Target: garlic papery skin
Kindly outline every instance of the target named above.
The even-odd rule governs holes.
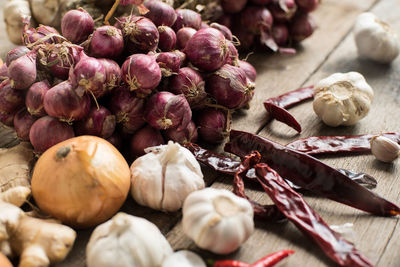
[[[112,218],[106,222],[96,227],[91,236],[88,244],[86,248],[86,262],[88,267],[145,267],[160,267],[165,259],[174,252],[168,242],[156,226],[146,219],[119,212]]]
[[[170,141],[168,144],[146,149],[147,154],[140,157],[133,162],[131,166],[131,193],[133,197],[138,204],[150,207],[154,209],[172,212],[179,210],[182,206],[185,199],[191,192],[204,188],[205,186],[200,166],[196,159],[190,151],[177,143]]]
[[[375,136],[370,140],[371,150],[372,154],[379,160],[388,163],[393,161],[398,157],[400,149],[400,145],[390,139],[383,136]]]
[[[253,218],[254,214],[253,209],[248,200],[238,197],[229,191],[211,188],[207,188],[191,193],[185,200],[182,211],[183,215],[182,223],[184,233],[193,240],[198,247],[205,249],[217,254],[227,254],[236,250],[241,244],[245,242],[254,230],[254,225]]]
[[[353,30],[355,42],[357,47],[359,56],[363,58],[367,58],[382,63],[390,63],[398,56],[400,48],[400,42],[398,36],[389,25],[378,18],[373,13],[365,12],[358,16]]]
[[[206,267],[206,265],[202,258],[193,252],[186,250],[182,250],[174,253],[167,257],[164,261],[162,265],[162,267]]]
[[[314,90],[314,95],[313,108],[318,117],[326,124],[333,127],[344,125],[346,126],[353,125],[368,114],[373,100],[374,93],[371,87],[360,73],[356,72],[351,72],[347,73],[335,73],[317,83]]]

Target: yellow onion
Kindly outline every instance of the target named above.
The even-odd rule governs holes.
[[[90,136],[79,136],[62,142],[52,147],[42,154],[35,166],[32,178],[32,193],[35,200],[40,209],[60,220],[64,223],[76,228],[85,228],[97,225],[112,217],[120,208],[126,199],[130,186],[130,172],[128,164],[118,150],[107,141],[98,137]]]

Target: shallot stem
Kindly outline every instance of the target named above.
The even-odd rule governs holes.
[[[104,22],[106,25],[110,25],[109,20],[115,12],[120,2],[120,0],[115,0],[114,4],[113,5],[107,14],[105,18]]]

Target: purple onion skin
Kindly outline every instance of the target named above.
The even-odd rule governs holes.
[[[83,49],[82,47],[74,45],[73,46],[64,44],[55,44],[49,52],[47,59],[47,64],[50,64],[49,71],[50,69],[51,74],[57,78],[64,80],[68,79],[69,74],[70,70],[80,59],[80,54]],[[53,62],[58,62],[54,65]]]
[[[123,64],[121,69],[122,73],[122,79],[129,87],[131,91],[135,91],[139,97],[145,97],[151,93],[157,87],[161,80],[162,75],[161,70],[154,56],[142,54],[134,54],[127,59]]]
[[[218,69],[224,65],[229,54],[229,50],[224,35],[219,31],[213,28],[207,28],[197,31],[193,36],[187,43],[184,51],[186,54],[190,62],[195,66],[205,71],[214,71]]]
[[[77,9],[68,11],[63,17],[61,23],[62,35],[72,42],[78,44],[88,39],[89,35],[94,32],[94,21],[88,12],[81,8]]]
[[[122,148],[122,139],[121,135],[117,132],[116,131],[109,137],[105,139],[109,142],[115,147],[119,150]]]
[[[8,78],[9,76],[11,86],[16,89],[23,90],[27,89],[31,85],[35,82],[36,78],[37,71],[36,66],[36,60],[37,54],[34,50],[28,53],[11,62],[10,66],[8,66]]]
[[[206,84],[206,91],[216,100],[218,104],[222,105],[230,109],[236,109],[244,107],[253,98],[254,92],[255,84],[248,79],[245,73],[241,68],[226,64],[222,68],[215,72],[207,79]]]
[[[175,95],[169,92],[160,92],[153,95],[146,104],[145,113],[144,111],[145,120],[154,128],[161,130],[165,130],[171,128],[177,128],[178,131],[185,129],[191,120],[192,112],[188,103],[184,95]]]
[[[80,60],[70,72],[69,79],[72,85],[80,97],[84,97],[83,96],[85,92],[89,92],[96,98],[103,96],[107,91],[105,84],[106,80],[106,73],[102,63],[98,59],[91,57],[86,56],[86,54],[82,51],[80,54]]]
[[[124,49],[124,41],[121,30],[113,26],[107,25],[98,28],[94,31],[90,39],[89,50],[90,52],[89,55],[98,58],[104,58],[115,59],[119,57],[122,53]]]
[[[11,86],[10,81],[7,79],[0,83],[0,112],[5,113],[12,113],[18,110],[23,106],[24,102],[24,92],[20,90],[14,89]]]
[[[188,9],[176,9],[175,11],[177,15],[177,19],[172,27],[176,32],[180,29],[184,27],[190,27],[196,29],[194,30],[198,30],[201,28],[202,20],[200,14],[192,10]]]
[[[245,61],[241,60],[238,61],[239,68],[241,68],[245,73],[248,79],[250,79],[250,81],[255,82],[257,74],[257,73],[254,67],[249,63]]]
[[[203,21],[200,29],[207,28],[211,27],[207,24],[207,23]]]
[[[0,67],[0,82],[4,80],[8,79],[8,68],[6,64],[2,64]]]
[[[6,56],[6,61],[5,61],[7,66],[10,66],[11,62],[23,56],[29,52],[31,51],[25,46],[19,46],[9,51]]]
[[[31,127],[29,134],[30,141],[33,146],[36,153],[42,153],[52,146],[63,141],[75,136],[72,126],[65,122],[61,122],[55,118],[49,116],[45,116],[35,121]]]
[[[149,147],[161,145],[165,143],[165,142],[159,130],[153,128],[147,125],[147,126],[141,129],[135,133],[132,137],[130,144],[131,152],[132,156],[137,157],[141,156],[145,154],[144,149]]]
[[[221,110],[213,108],[208,108],[201,110],[198,114],[197,118],[196,123],[198,127],[198,134],[201,139],[208,143],[213,144],[218,144],[224,141],[224,140],[227,135],[228,121],[227,117],[227,113]]]
[[[121,72],[121,68],[119,67],[118,63],[110,59],[98,59],[104,67],[106,75],[106,80],[105,85],[107,90],[110,91],[119,85],[121,81],[121,76],[122,76]]]
[[[158,27],[159,35],[159,41],[158,48],[165,52],[171,51],[171,50],[175,49],[176,45],[177,39],[175,31],[171,28],[167,26],[160,26]]]
[[[281,24],[277,23],[279,24],[274,24],[272,28],[272,36],[277,45],[282,46],[287,45],[289,40],[289,31],[287,26],[285,25],[287,24]]]
[[[190,121],[186,128],[178,132],[176,128],[171,128],[165,131],[164,132],[164,136],[166,141],[171,140],[178,143],[183,144],[190,142],[194,143],[197,142],[198,137],[198,133],[197,128],[193,121]]]
[[[70,123],[76,120],[79,120],[85,117],[88,113],[90,109],[91,103],[89,95],[78,96],[69,81],[65,81],[51,88],[45,95],[43,103],[44,103],[44,108],[47,114],[60,120]]]
[[[239,55],[238,51],[234,45],[231,41],[227,41],[229,52],[229,56],[227,57],[226,64],[235,65],[233,66],[238,66],[239,56]]]
[[[76,135],[92,135],[101,137],[105,139],[109,138],[113,133],[115,129],[116,123],[116,118],[109,110],[104,107],[100,106],[99,108],[93,106],[89,113],[85,118],[80,121],[76,122],[75,127],[74,127]]]
[[[205,83],[200,73],[194,69],[187,67],[179,69],[178,74],[171,77],[170,81],[169,86],[170,91],[175,94],[183,94],[186,98],[191,108],[195,108],[201,105],[203,101],[207,98],[207,94],[205,91]]]
[[[19,138],[24,141],[29,141],[29,135],[30,129],[33,124],[37,119],[37,118],[33,116],[25,109],[21,109],[14,117],[13,122],[14,128]]]
[[[46,94],[50,89],[51,88],[49,82],[46,80],[43,81],[34,83],[28,90],[26,96],[25,100],[25,104],[29,113],[34,116],[40,117],[46,115],[46,111],[44,109],[44,98]]]
[[[149,11],[149,12],[145,14],[145,18],[146,17],[152,21],[157,26],[162,26],[162,25],[170,27],[175,23],[177,16],[174,9],[172,7],[165,3],[157,0],[149,0],[151,1],[146,1],[144,4]]]
[[[232,41],[232,33],[230,29],[224,25],[223,25],[215,22],[210,24],[210,27],[214,28],[220,31],[221,31],[221,34],[222,32],[226,39],[227,40]]]
[[[141,128],[145,123],[144,117],[145,101],[144,99],[136,97],[135,93],[131,92],[126,86],[121,86],[116,88],[112,91],[110,105],[110,109],[114,115],[115,113],[117,123],[122,125],[123,132],[131,134]]]
[[[39,27],[35,28],[29,28],[29,20],[26,24],[24,21],[25,27],[23,34],[23,41],[26,46],[36,46],[42,44],[48,44],[61,43],[65,41],[66,39],[62,36],[59,33],[55,28],[49,26],[43,25],[39,25]]]
[[[15,111],[10,113],[4,112],[0,110],[0,122],[7,126],[13,127],[13,123],[16,113]]]
[[[191,39],[191,37],[198,31],[194,29],[189,27],[184,27],[180,29],[176,32],[177,44],[178,49],[183,50],[186,46],[187,42]]]
[[[294,15],[297,9],[297,6],[295,0],[272,0],[271,4],[268,7],[274,19],[274,22],[286,22],[290,20]]]
[[[299,8],[300,9],[304,12],[308,13],[313,11],[318,7],[320,0],[296,0],[296,2]]]
[[[290,24],[289,29],[291,39],[297,42],[300,42],[312,35],[316,27],[316,25],[312,17],[307,13],[298,13],[292,20]]]
[[[181,61],[181,65],[183,65],[186,61],[187,57],[186,54],[179,50],[175,50],[170,52],[174,53],[180,57]]]
[[[264,7],[258,6],[247,6],[240,15],[240,19],[241,27],[254,34],[259,34],[262,32],[268,32],[271,28],[273,24],[273,19],[272,15],[268,9]]]
[[[225,13],[232,14],[238,13],[244,9],[248,1],[249,0],[234,0],[236,1],[228,0],[221,0],[221,4],[223,9]]]
[[[181,65],[181,60],[180,56],[175,53],[171,52],[163,52],[156,55],[156,61],[159,65],[161,69],[162,75],[164,77],[168,77],[173,75],[174,74],[178,73],[179,70]]]

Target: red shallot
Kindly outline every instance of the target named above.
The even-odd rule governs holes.
[[[295,16],[291,21],[289,28],[290,34],[291,37],[294,41],[299,42],[305,39],[311,35],[314,31],[316,27],[316,25],[312,17],[307,13],[299,13],[295,15]]]
[[[146,17],[152,21],[153,21],[156,26],[162,26],[162,25],[170,27],[175,23],[177,16],[174,9],[169,5],[161,1],[157,0],[149,0],[144,3],[144,4],[149,11],[149,12],[145,14],[145,18]]]
[[[78,44],[88,39],[88,37],[94,30],[94,20],[87,11],[82,8],[78,8],[80,9],[71,10],[66,13],[63,17],[61,23],[62,35],[72,42]]]
[[[210,24],[210,27],[214,28],[220,31],[225,36],[226,40],[232,41],[232,33],[230,29],[226,26],[215,22]]]
[[[31,85],[27,92],[25,100],[25,104],[28,112],[32,115],[38,117],[46,115],[46,111],[44,109],[44,103],[43,105],[45,95],[50,89],[51,88],[49,82],[46,80],[42,80],[44,81],[33,83],[35,84]]]
[[[268,8],[272,14],[273,17],[275,22],[285,22],[290,20],[294,15],[296,13],[297,7],[295,0],[272,0],[270,6],[269,4]]]
[[[13,127],[13,122],[15,114],[16,116],[16,111],[14,111],[10,113],[4,112],[0,110],[0,122],[7,126]]]
[[[175,53],[171,52],[163,52],[156,55],[156,61],[161,69],[162,75],[164,77],[168,77],[174,74],[177,74],[180,68],[181,64],[181,59],[179,55]]]
[[[109,138],[113,133],[115,129],[116,123],[116,118],[109,110],[104,107],[100,106],[99,108],[93,106],[89,113],[85,118],[78,122],[74,125],[75,133],[78,135],[92,135],[101,137],[105,139]]]
[[[12,113],[16,111],[21,107],[23,106],[24,100],[24,92],[20,90],[13,89],[11,86],[10,81],[7,79],[0,83],[0,112],[5,113]]]
[[[52,75],[60,79],[64,80],[68,79],[69,72],[72,67],[80,60],[80,52],[84,50],[81,46],[75,45],[69,43],[65,42],[64,43],[46,46],[40,51],[44,51],[44,53],[47,53],[47,57],[45,59],[41,59],[40,62],[44,65],[48,67]]]
[[[23,37],[23,42],[28,48],[37,46],[38,45],[43,44],[60,43],[66,41],[66,38],[60,35],[58,31],[54,28],[49,26],[44,25],[40,25],[36,28],[29,28],[30,21],[26,17],[23,21],[24,26]]]
[[[227,43],[229,51],[229,56],[227,57],[226,64],[235,65],[233,66],[238,66],[239,56],[239,55],[238,51],[235,46],[231,41],[227,41]]]
[[[7,66],[10,66],[11,62],[26,54],[31,51],[25,46],[19,46],[11,50],[7,53],[5,62]]]
[[[176,20],[172,27],[176,32],[180,29],[184,27],[190,27],[196,29],[194,30],[198,30],[200,29],[202,24],[202,20],[200,14],[192,10],[188,9],[176,9],[175,11],[177,15],[177,16]]]
[[[148,148],[149,147],[161,145],[165,143],[163,138],[159,130],[153,128],[148,125],[147,126],[141,129],[135,133],[132,137],[130,145],[131,151],[132,156],[137,157],[141,156],[145,154],[144,149]]]
[[[12,88],[23,90],[27,89],[31,85],[35,82],[36,78],[37,71],[36,66],[36,61],[37,53],[34,51],[32,51],[18,58],[11,62],[10,66],[8,66],[8,76],[10,80],[10,84]]]
[[[185,48],[187,43],[197,31],[193,28],[189,27],[184,27],[180,29],[179,29],[176,34],[177,43],[176,43],[178,48],[182,50]]]
[[[122,53],[124,48],[124,41],[121,30],[113,26],[107,25],[98,28],[94,31],[89,40],[89,54],[94,57],[101,58],[117,59]]]
[[[1,66],[0,64],[0,82],[1,82],[6,79],[8,79],[8,68],[6,64],[2,64]]]
[[[21,109],[14,117],[13,122],[14,128],[18,137],[22,140],[25,141],[29,141],[29,135],[30,129],[33,124],[37,119],[29,113],[28,113],[26,109]]]
[[[217,144],[222,142],[228,135],[228,130],[230,126],[229,124],[230,118],[228,118],[229,113],[220,109],[212,108],[206,108],[197,113],[196,124],[198,127],[198,133],[200,138],[206,142],[213,144]]]
[[[177,130],[177,128],[170,128],[164,132],[164,136],[166,141],[171,140],[178,143],[183,144],[191,142],[192,143],[196,142],[198,137],[198,133],[197,128],[193,121],[190,121],[186,128],[180,131]]]
[[[241,68],[245,73],[247,77],[248,78],[253,82],[255,82],[257,74],[257,73],[254,67],[249,63],[245,61],[241,60],[239,60],[238,63],[239,68]]]
[[[232,14],[237,13],[243,10],[245,7],[248,1],[249,0],[234,0],[236,1],[228,0],[221,0],[221,4],[224,11],[224,12]]]
[[[272,28],[271,33],[273,38],[277,45],[282,46],[286,45],[288,43],[289,39],[289,31],[287,25],[282,23],[277,23],[272,26]]]
[[[167,26],[160,26],[158,27],[159,37],[159,41],[158,48],[165,52],[170,51],[174,49],[176,45],[177,39],[175,31],[171,28]]]
[[[121,81],[121,76],[122,76],[120,67],[119,67],[118,63],[110,59],[101,58],[103,59],[98,59],[104,67],[106,76],[105,86],[107,91],[111,91],[111,90],[119,85]]]

